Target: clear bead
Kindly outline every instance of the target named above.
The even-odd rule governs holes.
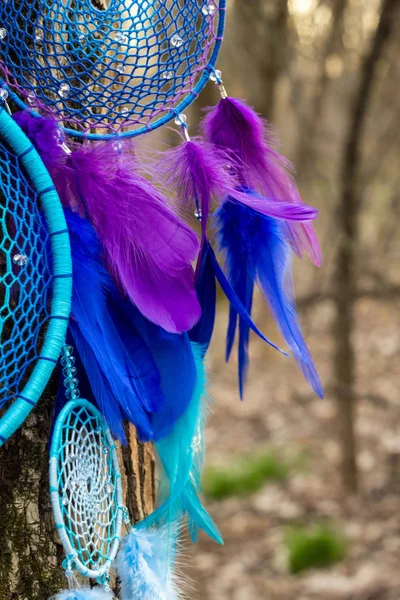
[[[107,493],[110,494],[115,491],[113,490],[115,489],[113,484],[111,483],[107,483],[105,487]]]
[[[112,145],[113,149],[117,151],[117,152],[121,152],[123,148],[123,144],[121,140],[118,139],[114,141],[113,140]]]
[[[73,377],[76,375],[77,371],[76,367],[67,367],[62,370],[64,377]]]
[[[67,387],[72,387],[76,388],[79,382],[77,378],[72,378],[74,377],[67,376],[64,380],[64,386]]]
[[[62,356],[61,360],[61,364],[66,367],[71,367],[75,365],[75,357],[73,356],[69,356]]]
[[[73,354],[74,350],[73,346],[65,344],[62,348],[62,350],[64,354],[69,356]]]
[[[181,36],[177,34],[175,34],[172,36],[170,41],[172,46],[178,48],[182,46],[184,42]]]
[[[79,487],[79,486],[78,482],[74,480],[75,481],[72,481],[70,485],[70,489],[73,491],[77,491]]]
[[[174,72],[170,70],[169,70],[162,72],[162,78],[166,80],[169,80],[173,78],[174,76]]]
[[[63,506],[67,506],[69,503],[69,499],[67,495],[65,495],[63,496],[61,501]]]
[[[210,80],[215,83],[220,83],[222,80],[222,74],[221,70],[215,70],[210,73]]]
[[[39,29],[35,31],[35,38],[34,38],[36,43],[40,43],[43,42],[44,37],[43,35],[43,31]]]
[[[0,102],[2,102],[6,101],[9,95],[8,91],[4,88],[0,89]]]
[[[106,447],[103,448],[103,451],[104,455],[108,456],[110,452],[110,448],[106,446]]]
[[[24,266],[27,264],[28,260],[27,256],[23,254],[15,254],[12,259],[14,263],[15,264],[19,266]]]
[[[117,65],[116,69],[118,73],[123,74],[125,73],[126,69],[125,65],[122,63],[121,63]]]
[[[70,92],[70,88],[69,84],[65,83],[62,83],[59,88],[58,93],[61,98],[67,98]]]
[[[213,2],[205,4],[202,8],[202,14],[206,16],[213,16],[215,13],[217,9],[216,5]]]
[[[187,115],[183,113],[180,113],[175,119],[174,121],[176,125],[180,125],[188,123],[187,122]]]
[[[36,102],[36,94],[34,92],[30,92],[27,97],[27,101],[31,106],[35,104]]]
[[[129,108],[127,106],[123,106],[121,109],[121,114],[124,116],[128,115],[129,112]]]
[[[7,35],[7,31],[4,27],[0,28],[0,41],[4,40],[5,39]]]
[[[86,36],[82,33],[78,35],[78,40],[81,45],[83,45],[86,41]]]
[[[126,45],[126,43],[127,45],[129,40],[127,35],[124,33],[120,31],[115,34],[115,38],[114,38],[118,43]]]
[[[200,221],[202,220],[202,212],[200,208],[199,208],[195,210],[194,215],[197,220]]]

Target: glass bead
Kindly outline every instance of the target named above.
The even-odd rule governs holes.
[[[7,30],[5,28],[1,27],[0,30],[0,41],[4,40],[6,38],[7,34]]]
[[[72,355],[74,351],[74,350],[73,346],[65,344],[62,348],[63,353],[66,355]]]
[[[86,36],[82,33],[78,35],[78,40],[81,45],[83,45],[84,44],[86,40]]]
[[[121,152],[123,148],[123,144],[121,140],[116,140],[112,142],[112,145],[113,149],[117,151],[117,152]]]
[[[184,42],[180,35],[176,34],[174,34],[171,38],[171,40],[170,41],[172,46],[178,48],[182,46]]]
[[[128,115],[129,112],[129,108],[127,106],[123,106],[121,109],[121,114],[124,116]]]
[[[216,5],[213,2],[205,4],[202,8],[202,14],[205,16],[213,16],[215,13],[217,9]]]
[[[75,365],[75,358],[76,357],[67,355],[68,356],[62,356],[61,360],[61,364],[66,367],[71,367]]]
[[[122,63],[121,63],[117,65],[116,69],[118,73],[123,74],[125,73],[126,69],[125,65]]]
[[[169,80],[173,78],[174,76],[174,72],[169,70],[162,72],[162,78],[166,80]]]
[[[67,367],[62,370],[64,377],[73,377],[76,375],[77,371],[76,367]]]
[[[0,90],[0,102],[2,102],[6,101],[9,95],[7,89],[3,88],[1,89]]]
[[[72,481],[70,485],[70,489],[73,491],[77,491],[79,487],[79,486],[78,482],[74,480],[75,481]]]
[[[195,218],[199,221],[203,220],[202,219],[202,212],[200,208],[198,209],[196,209],[194,213]]]
[[[27,100],[28,104],[33,105],[36,103],[36,96],[34,92],[30,92],[27,97]]]
[[[187,115],[183,113],[180,113],[175,119],[174,121],[176,125],[180,125],[188,123],[187,122]]]
[[[36,43],[40,43],[43,42],[43,38],[44,38],[43,34],[43,30],[42,32],[39,28],[39,30],[36,30],[35,34],[35,38],[34,38]]]
[[[27,256],[23,254],[15,254],[12,259],[14,263],[15,264],[19,266],[24,266],[27,264],[28,260]]]
[[[67,506],[69,503],[69,499],[67,495],[65,495],[62,497],[62,501],[61,501],[63,506]]]
[[[63,83],[64,84],[61,84],[59,89],[58,91],[58,95],[62,98],[67,98],[70,92],[70,88],[69,84],[65,83]]]
[[[124,33],[120,31],[115,34],[115,39],[118,43],[127,45],[129,40],[128,37],[125,33]]]
[[[222,80],[222,74],[221,70],[214,70],[216,71],[212,71],[209,78],[212,81],[215,83],[220,83]]]
[[[115,489],[113,484],[111,483],[107,483],[105,487],[107,493],[110,494],[115,491],[113,490]]]
[[[73,387],[75,388],[77,386],[79,382],[77,378],[72,378],[74,377],[67,376],[64,380],[64,386],[67,387]]]
[[[103,450],[104,455],[108,456],[110,452],[110,448],[108,447],[104,447]]]

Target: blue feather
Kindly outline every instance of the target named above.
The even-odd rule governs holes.
[[[218,542],[222,544],[222,539],[216,527],[198,499],[198,493],[201,489],[200,479],[205,457],[204,436],[204,428],[206,419],[207,407],[205,399],[205,373],[203,361],[203,349],[195,344],[192,344],[194,358],[196,363],[196,384],[191,401],[186,411],[176,422],[170,435],[156,443],[156,449],[164,471],[162,487],[169,490],[168,496],[164,501],[152,514],[139,524],[139,527],[149,528],[155,525],[168,525],[172,527],[181,517],[188,517],[189,529],[195,538],[197,528],[201,528]]]
[[[165,525],[159,529],[153,528],[146,530],[135,528],[123,539],[115,564],[120,582],[120,600],[177,600],[180,596],[177,587],[177,579],[174,569],[177,550],[176,545],[178,533],[178,527],[171,533]]]
[[[65,213],[71,238],[73,269],[73,291],[70,330],[88,377],[93,393],[113,432],[119,439],[124,439],[123,430],[123,417],[127,418],[135,424],[142,440],[153,439],[153,432],[148,413],[160,409],[165,401],[160,387],[160,377],[156,366],[146,345],[137,331],[124,314],[124,307],[118,296],[117,290],[100,257],[100,246],[95,233],[89,222],[68,210]]]
[[[200,269],[196,287],[197,295],[202,311],[202,315],[199,321],[196,325],[189,333],[191,341],[200,345],[206,354],[209,347],[213,332],[216,313],[216,283],[212,260],[209,252],[209,248],[206,244],[203,250]]]
[[[125,306],[125,312],[139,332],[150,352],[160,375],[160,385],[163,393],[164,403],[159,411],[151,415],[151,424],[155,440],[163,438],[170,434],[176,421],[185,413],[192,399],[196,384],[196,365],[190,340],[187,333],[179,334],[170,333],[147,320],[136,307],[130,304]]]
[[[215,214],[219,225],[219,238],[220,248],[226,251],[229,278],[235,293],[249,314],[251,309],[254,284],[257,278],[267,298],[284,338],[300,366],[307,380],[318,395],[323,396],[322,387],[311,356],[302,336],[293,298],[293,286],[291,280],[290,258],[291,254],[290,246],[284,234],[285,225],[229,198]],[[227,338],[227,356],[229,356],[236,330],[236,320],[239,316],[239,343],[238,347],[239,367],[239,387],[242,394],[245,381],[248,362],[249,325],[247,316],[243,317],[237,307],[231,300],[230,319]]]

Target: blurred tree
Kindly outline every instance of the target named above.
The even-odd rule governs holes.
[[[338,208],[339,245],[337,254],[334,284],[336,311],[333,333],[335,344],[335,358],[334,362],[338,405],[338,416],[342,447],[342,474],[343,484],[347,492],[355,493],[358,489],[356,454],[356,441],[354,427],[355,397],[355,356],[351,338],[354,324],[354,303],[357,295],[358,275],[356,269],[359,229],[359,215],[361,206],[360,187],[361,150],[366,119],[374,86],[377,66],[392,33],[395,20],[395,11],[399,6],[399,0],[382,0],[379,22],[372,40],[370,48],[360,65],[360,80],[351,109],[350,122],[346,136],[341,163],[341,196]]]

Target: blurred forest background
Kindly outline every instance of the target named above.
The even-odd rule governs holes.
[[[251,343],[252,364],[244,403],[237,398],[236,364],[223,364],[227,309],[221,305],[216,337],[209,358],[213,411],[208,430],[208,465],[204,480],[208,504],[224,535],[225,547],[217,547],[203,537],[195,551],[182,559],[194,565],[190,572],[194,587],[192,596],[204,600],[314,600],[397,600],[400,596],[400,373],[400,286],[398,221],[400,212],[400,0],[230,0],[226,40],[219,64],[229,94],[246,99],[278,129],[283,151],[296,165],[298,183],[305,201],[321,210],[317,226],[324,253],[324,264],[319,271],[305,260],[295,262],[296,289],[303,327],[327,393],[323,402],[312,396],[293,361],[276,354],[254,338]],[[255,308],[256,322],[277,341],[279,337],[260,298]],[[210,84],[201,97],[203,107],[218,101],[216,88]],[[192,109],[191,124],[201,116],[201,105]]]

